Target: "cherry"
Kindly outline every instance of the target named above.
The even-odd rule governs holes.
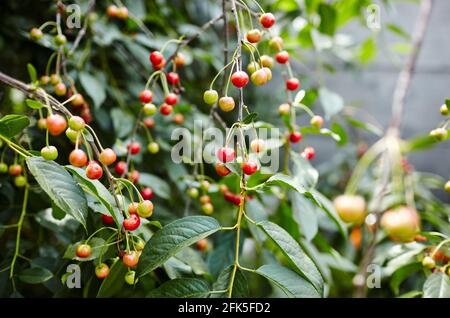
[[[142,251],[144,249],[145,245],[145,241],[139,237],[136,236],[134,239],[134,245],[133,245],[136,250],[138,251]]]
[[[165,102],[170,105],[175,105],[177,103],[177,99],[178,99],[177,95],[173,93],[169,93],[166,97],[165,95]]]
[[[140,193],[144,200],[150,200],[154,195],[154,194],[153,190],[149,187],[147,187],[143,188],[140,192]]]
[[[321,128],[324,122],[324,119],[320,116],[316,115],[312,117],[310,121],[311,126],[318,128]]]
[[[124,255],[122,260],[124,265],[127,267],[131,268],[136,266],[138,263],[140,254],[136,251],[130,251]]]
[[[296,78],[291,78],[287,80],[286,81],[286,89],[292,91],[296,90],[300,87],[300,83],[298,79]]]
[[[233,193],[227,190],[223,192],[224,196],[224,199],[227,201],[232,203],[236,205],[240,205],[241,201],[241,199],[240,195],[233,194]]]
[[[219,160],[224,163],[230,162],[234,160],[235,158],[235,150],[232,148],[226,147],[222,147],[218,149],[216,154]]]
[[[200,188],[204,191],[206,192],[209,191],[210,185],[211,185],[209,181],[205,180],[202,180],[200,183]]]
[[[150,142],[152,143],[149,143],[147,147],[148,151],[152,154],[155,154],[159,152],[159,144],[155,142]]]
[[[6,163],[2,162],[0,162],[0,173],[4,174],[4,173],[8,172],[8,165]]]
[[[47,122],[46,118],[40,118],[37,123],[38,128],[43,130],[46,129],[47,129]]]
[[[88,105],[84,105],[87,107],[84,107],[81,111],[80,116],[84,119],[86,123],[90,123],[92,121],[92,117],[89,107],[88,109]]]
[[[79,244],[76,249],[76,255],[81,258],[86,258],[92,255],[92,249],[90,245],[86,244]]]
[[[67,41],[66,37],[62,34],[59,34],[55,36],[53,40],[54,40],[54,42],[57,46],[61,46],[65,45]]]
[[[110,5],[107,7],[107,11],[106,11],[108,16],[111,17],[117,17],[118,9],[118,7],[114,5]]]
[[[78,136],[78,132],[69,128],[67,128],[66,133],[65,131],[66,136],[70,141],[75,142],[76,142],[77,136]],[[81,140],[83,139],[79,138],[79,143],[83,141]]]
[[[433,258],[429,256],[425,256],[422,261],[423,268],[424,267],[430,269],[432,269],[436,267],[436,264]]]
[[[224,163],[219,162],[215,164],[215,169],[218,175],[223,177],[228,175],[231,171],[226,167]]]
[[[281,104],[278,108],[278,111],[281,116],[289,115],[290,113],[290,105],[286,103],[283,103],[285,104]]]
[[[127,209],[130,215],[133,214],[137,214],[137,211],[139,204],[138,202],[133,202],[129,204]]]
[[[271,13],[265,13],[260,16],[259,21],[264,28],[271,28],[275,23],[275,18],[273,14]]]
[[[152,215],[154,206],[153,207],[153,203],[149,200],[145,200],[141,202],[140,202],[137,209],[137,213],[140,217],[144,218],[148,218]]]
[[[114,169],[117,174],[121,176],[122,175],[126,172],[127,168],[127,166],[126,162],[122,161],[120,161],[115,165]]]
[[[117,157],[115,152],[110,148],[106,148],[100,153],[99,158],[99,160],[102,164],[106,165],[110,165],[116,161]]]
[[[208,195],[202,195],[199,199],[200,203],[203,205],[209,203],[211,203],[211,197]]]
[[[102,220],[105,225],[109,225],[114,224],[114,220],[112,216],[104,214],[101,215]]]
[[[198,241],[197,241],[195,246],[197,250],[201,251],[205,251],[206,250],[208,246],[208,242],[207,239],[202,239]]]
[[[128,231],[133,231],[137,229],[140,225],[140,220],[139,216],[135,213],[132,213],[128,218],[124,219],[123,224],[124,229]]]
[[[129,13],[127,8],[122,6],[122,7],[119,8],[117,14],[117,18],[124,20],[128,19]]]
[[[179,67],[184,66],[185,62],[185,56],[181,53],[179,52],[174,58],[173,60],[176,66]]]
[[[446,129],[444,128],[436,128],[430,132],[430,136],[435,138],[436,140],[441,141],[445,140],[447,137],[448,133]]]
[[[387,234],[394,240],[402,242],[412,242],[420,227],[420,220],[419,216],[417,212],[413,207],[405,206],[400,206],[396,208],[386,211],[383,215],[380,222],[381,225]]]
[[[198,197],[199,193],[198,189],[196,188],[189,188],[187,192],[190,198],[195,199]]]
[[[153,128],[155,125],[155,120],[153,119],[154,118],[148,117],[143,120],[144,125],[148,128]]]
[[[141,144],[138,142],[135,141],[130,144],[127,145],[127,150],[133,155],[135,155],[139,153],[141,149]]]
[[[446,183],[444,188],[446,192],[450,193],[450,181],[449,179]]]
[[[273,37],[269,42],[269,46],[274,50],[275,50],[279,51],[282,50],[283,46],[283,39],[281,37],[275,36],[277,37]]]
[[[102,264],[97,265],[95,269],[95,273],[97,277],[97,278],[101,279],[105,279],[109,275],[110,271],[110,269],[108,265],[104,263],[100,263]]]
[[[125,282],[129,285],[133,285],[138,282],[139,279],[134,276],[136,276],[136,272],[134,271],[129,271],[125,274],[124,278]]]
[[[232,111],[235,107],[235,102],[233,98],[228,96],[224,96],[219,99],[219,106],[224,112],[228,112]]]
[[[248,64],[247,69],[248,73],[252,74],[260,68],[258,63],[253,61]]]
[[[315,149],[312,147],[306,147],[301,154],[302,157],[308,160],[310,160],[314,158],[315,156]]]
[[[184,122],[184,118],[183,114],[179,113],[177,113],[173,116],[172,120],[175,124],[180,125],[182,125]]]
[[[16,187],[20,188],[24,187],[27,183],[27,180],[25,176],[16,176],[14,179],[14,183]]]
[[[156,65],[153,65],[153,68],[156,70],[160,70],[164,68],[166,64],[166,60],[164,58],[163,60],[160,64]]]
[[[50,77],[46,75],[44,75],[40,77],[39,81],[41,85],[47,85],[50,81]]]
[[[180,78],[178,74],[174,72],[171,72],[167,74],[166,79],[167,77],[167,82],[172,85],[176,85],[180,82]]]
[[[9,167],[9,174],[12,176],[17,176],[21,174],[23,170],[22,166],[18,164],[14,164]]]
[[[252,161],[247,161],[242,164],[242,169],[244,173],[244,174],[248,175],[252,175],[253,174],[258,170],[258,164]]]
[[[366,203],[365,199],[361,196],[357,195],[344,195],[337,196],[333,201],[335,209],[342,221],[353,224],[360,225],[364,222],[367,212],[366,207]]]
[[[36,28],[32,28],[29,35],[32,40],[36,41],[40,40],[43,36],[43,32],[40,29]]]
[[[202,204],[201,208],[203,212],[204,213],[208,215],[211,215],[214,211],[214,207],[211,203],[207,203],[203,205]]]
[[[159,110],[162,115],[166,116],[170,115],[173,111],[173,106],[169,104],[165,103],[164,103],[160,106]]]
[[[301,141],[302,138],[302,134],[299,132],[291,132],[289,136],[289,140],[293,143],[297,143]]]
[[[158,51],[153,51],[150,55],[150,60],[153,66],[155,66],[159,65],[164,61],[164,57],[162,53]]]
[[[263,67],[262,70],[266,73],[267,79],[267,81],[270,81],[272,78],[272,70],[271,72],[270,68],[267,67]]]
[[[134,183],[134,184],[138,183],[140,176],[140,172],[138,170],[134,170],[129,174],[128,179]]]
[[[46,146],[41,149],[41,155],[44,159],[49,160],[55,160],[58,156],[58,151],[56,147],[52,146]]]
[[[261,31],[257,29],[251,29],[253,30],[249,30],[246,34],[246,38],[248,42],[252,43],[256,43],[260,41],[262,37]]]
[[[78,116],[73,116],[69,119],[68,123],[70,128],[76,131],[79,131],[85,128],[86,125],[84,119]]]
[[[89,179],[96,180],[101,178],[103,174],[103,172],[102,168],[97,162],[93,161],[89,163],[86,169],[86,175]]]
[[[250,143],[250,147],[253,152],[258,153],[263,152],[265,148],[265,144],[264,140],[260,139],[255,139]]]
[[[234,73],[233,73],[231,77],[231,81],[234,86],[238,88],[241,88],[247,85],[249,81],[249,78],[246,72],[242,71],[238,71]]]
[[[53,114],[49,116],[48,116],[46,120],[48,130],[51,135],[55,136],[59,135],[66,129],[67,125],[66,119],[62,116],[58,114]]]
[[[282,52],[278,52],[275,56],[276,61],[281,64],[284,64],[288,62],[289,58],[289,53],[286,51],[280,51]]]
[[[88,160],[86,153],[83,150],[79,149],[75,149],[70,153],[69,158],[69,160],[70,164],[76,167],[78,167],[80,168],[85,166]]]
[[[260,58],[260,62],[263,67],[272,68],[274,63],[274,62],[273,58],[267,55],[262,55]]]
[[[206,104],[211,105],[215,104],[217,102],[218,98],[218,92],[215,90],[211,89],[206,91],[205,91],[203,95],[203,99]]]
[[[60,77],[56,74],[51,74],[50,79],[50,84],[55,85],[56,85],[61,81]]]
[[[153,99],[153,94],[151,90],[146,89],[142,91],[141,91],[139,95],[139,98],[142,103],[151,103]]]
[[[444,116],[446,116],[450,114],[450,111],[447,105],[445,104],[443,104],[440,108],[440,113]]]
[[[260,69],[256,71],[251,75],[251,80],[254,85],[259,86],[266,84],[268,80],[267,75],[267,73],[262,69]]]

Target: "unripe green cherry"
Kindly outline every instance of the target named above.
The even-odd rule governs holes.
[[[260,68],[258,64],[259,63],[257,63],[253,61],[254,62],[250,62],[247,67],[247,71],[251,74],[252,74]]]
[[[324,120],[321,116],[316,115],[312,117],[310,122],[311,126],[318,128],[321,128],[322,124],[323,126]]]
[[[148,103],[143,106],[143,110],[145,114],[145,115],[149,116],[153,116],[156,112],[157,111],[157,107],[153,104],[152,103]]]
[[[260,58],[260,62],[264,68],[265,67],[266,67],[270,69],[273,67],[274,62],[273,58],[267,55],[262,55]]]
[[[286,103],[283,103],[285,104],[281,104],[278,108],[278,111],[281,116],[288,115],[290,114],[290,105]]]
[[[430,136],[435,138],[436,140],[441,141],[442,141],[446,139],[448,134],[446,129],[444,128],[436,128],[430,132]]]
[[[209,215],[211,215],[214,211],[214,206],[210,203],[206,203],[201,206],[201,208],[204,214]]]
[[[267,77],[267,72],[262,69],[255,71],[251,76],[251,80],[254,85],[259,86],[266,84],[268,80]]]
[[[450,180],[448,180],[445,185],[445,187],[444,187],[446,192],[450,193]]]
[[[210,182],[206,180],[204,180],[200,182],[200,188],[206,192],[209,190],[210,186]]]
[[[41,149],[41,155],[44,159],[49,160],[55,160],[58,156],[58,151],[56,147],[52,146],[46,146]]]
[[[150,142],[152,143],[149,143],[147,147],[148,151],[152,154],[155,154],[159,152],[159,144],[155,142]]]
[[[136,272],[134,271],[128,271],[125,275],[124,279],[127,284],[129,285],[133,285],[137,283],[138,281],[138,279],[135,280]]]
[[[77,116],[73,116],[69,119],[68,123],[70,128],[76,131],[79,131],[85,128],[86,125],[84,119],[81,117]]]
[[[65,132],[65,133],[67,137],[70,141],[75,142],[78,134],[78,131],[76,131],[70,128],[67,128]],[[80,139],[79,139],[80,141],[82,140]]]
[[[0,162],[0,173],[3,174],[8,172],[8,165],[6,163],[2,162]]]
[[[449,115],[450,113],[450,111],[447,105],[445,104],[443,104],[440,108],[440,113],[445,116]]]
[[[57,46],[61,46],[66,44],[67,40],[65,36],[63,34],[59,34],[54,37],[54,42]]]
[[[153,211],[153,203],[149,200],[144,200],[138,204],[137,213],[140,217],[144,218],[148,218],[152,215]]]
[[[40,40],[43,36],[43,32],[40,29],[36,28],[32,28],[30,32],[30,38],[35,41],[36,41]]]
[[[15,186],[20,188],[25,186],[27,184],[27,180],[25,176],[17,176],[16,178],[15,176],[14,182]]]
[[[199,192],[197,188],[189,188],[187,192],[190,198],[195,199],[199,196]]]
[[[424,257],[422,261],[422,265],[426,268],[431,269],[435,268],[436,264],[432,257],[428,256]]]
[[[216,103],[218,99],[218,92],[215,90],[212,89],[205,91],[203,97],[204,102],[209,105],[212,105]]]

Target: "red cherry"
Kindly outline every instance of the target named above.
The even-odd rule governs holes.
[[[92,253],[92,249],[90,245],[86,244],[81,244],[77,246],[76,251],[76,255],[81,258],[85,258],[89,257]]]
[[[9,174],[13,176],[18,176],[22,173],[22,169],[23,170],[21,165],[17,164],[14,164],[9,167]]]
[[[169,72],[166,77],[169,84],[173,85],[177,85],[180,81],[180,78],[178,74],[174,72]]]
[[[152,117],[148,117],[143,120],[144,125],[148,128],[153,128],[155,125],[155,121]]]
[[[126,162],[122,161],[120,161],[115,165],[114,169],[115,171],[118,175],[122,175],[126,172],[127,166]]]
[[[299,132],[292,132],[291,134],[290,132],[289,138],[292,143],[296,143],[301,141],[302,137],[302,134]]]
[[[278,63],[283,64],[287,63],[289,59],[289,53],[286,51],[281,51],[276,54],[275,57]]]
[[[220,162],[219,162],[215,164],[215,169],[218,175],[223,177],[228,175],[231,171],[226,167],[224,163]]]
[[[310,160],[314,158],[315,156],[315,151],[313,147],[306,147],[301,154],[305,159]]]
[[[150,60],[153,65],[153,66],[157,66],[161,64],[164,60],[164,57],[162,53],[158,51],[153,51],[150,55]]]
[[[105,279],[109,274],[110,273],[110,269],[108,265],[104,263],[100,263],[102,264],[97,265],[95,269],[95,273],[97,277],[97,278],[101,279]]]
[[[238,88],[241,88],[247,85],[249,81],[249,78],[246,72],[242,71],[238,71],[234,73],[233,73],[231,77],[231,81],[234,86]]]
[[[63,132],[64,132],[67,126],[67,124],[66,119],[62,116],[58,114],[53,114],[49,116],[48,116],[46,120],[48,130],[51,135],[55,136],[59,135]]]
[[[240,205],[241,200],[240,195],[233,194],[233,193],[229,191],[225,191],[224,194],[224,199],[227,201],[232,203],[236,205]]]
[[[268,28],[272,27],[275,23],[275,18],[273,14],[271,13],[263,13],[259,19],[259,20],[261,24],[264,28]]]
[[[260,41],[262,37],[261,31],[260,31],[257,29],[251,29],[253,30],[249,30],[246,35],[246,39],[251,43],[256,43]]]
[[[115,152],[110,148],[106,148],[100,153],[99,157],[99,161],[105,165],[110,165],[116,161],[117,157]]]
[[[235,150],[231,148],[226,147],[222,147],[218,149],[217,154],[218,159],[222,162],[225,163],[233,161],[235,157]]]
[[[133,231],[137,229],[140,225],[140,220],[139,216],[135,213],[129,215],[131,216],[127,218],[123,221],[123,226],[125,230],[129,231]]]
[[[86,169],[86,176],[90,179],[96,180],[101,178],[103,174],[103,172],[102,168],[97,162],[93,161],[89,163]]]
[[[86,153],[83,150],[79,149],[75,149],[70,153],[69,158],[69,160],[70,164],[76,167],[78,167],[80,168],[85,166],[88,160]]]
[[[160,70],[164,68],[166,64],[166,60],[164,58],[161,63],[156,65],[154,63],[153,68],[156,70]]]
[[[258,164],[252,161],[248,161],[242,164],[242,169],[244,173],[244,174],[248,175],[252,175],[253,174],[258,170]]]
[[[139,97],[142,103],[151,103],[153,99],[153,95],[151,91],[147,89],[145,89],[140,93]]]
[[[125,266],[130,268],[131,267],[135,267],[138,263],[140,254],[136,251],[130,251],[129,253],[125,253],[122,260]]]
[[[153,197],[154,193],[152,189],[148,187],[144,188],[143,188],[140,193],[144,200],[149,200]]]
[[[135,155],[139,153],[141,149],[141,145],[140,143],[135,141],[130,144],[127,145],[127,150],[129,150],[132,155]]]
[[[177,99],[178,99],[177,95],[173,93],[169,93],[165,98],[165,102],[170,105],[175,105],[177,103]]]
[[[140,176],[140,174],[138,170],[133,170],[128,177],[128,179],[134,183],[134,184],[138,183]]]
[[[113,217],[105,214],[102,214],[101,219],[102,217],[102,220],[105,225],[109,225],[114,224],[114,220]]]
[[[166,103],[164,103],[160,106],[159,110],[162,115],[166,116],[170,115],[173,111],[173,107],[170,105]]]
[[[286,88],[291,91],[297,90],[300,86],[300,83],[298,79],[296,78],[291,78],[286,81]]]

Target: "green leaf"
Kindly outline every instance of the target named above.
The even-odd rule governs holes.
[[[391,275],[390,283],[390,287],[395,294],[398,295],[399,293],[399,288],[402,282],[409,277],[414,273],[418,271],[422,270],[423,266],[420,262],[415,262],[399,268]]]
[[[214,249],[208,254],[208,267],[211,274],[215,277],[221,273],[227,266],[233,264],[235,255],[236,237],[236,233],[233,231],[223,231],[225,232],[220,232],[215,235],[214,245]],[[245,240],[241,240],[240,249],[242,248],[243,242]]]
[[[325,116],[328,120],[333,116],[339,113],[344,107],[344,101],[341,96],[336,93],[331,91],[324,87],[319,88],[319,98],[325,112]]]
[[[355,127],[363,129],[377,136],[382,136],[383,134],[383,130],[376,126],[370,123],[360,121],[352,117],[346,117],[347,122],[351,125]]]
[[[324,34],[326,34],[330,36],[333,36],[336,30],[337,23],[337,13],[335,8],[328,4],[324,3],[320,3],[318,7],[318,13],[321,19],[319,27],[319,31]]]
[[[422,291],[418,291],[414,290],[415,291],[410,291],[403,294],[397,297],[400,298],[417,298],[421,296],[422,296],[423,292]]]
[[[124,266],[123,261],[118,260],[111,266],[109,275],[103,280],[100,286],[96,298],[108,298],[120,295],[121,291],[127,286],[125,282],[124,278],[128,270],[128,268]]]
[[[36,82],[37,80],[37,73],[35,67],[30,63],[28,63],[27,66],[28,73],[30,77],[31,82]]]
[[[36,100],[28,99],[26,99],[26,102],[27,106],[33,109],[40,109],[44,107],[45,107],[42,103]]]
[[[331,130],[333,134],[333,135],[330,136],[337,142],[337,144],[341,146],[346,144],[348,140],[348,136],[346,131],[339,123],[335,122],[331,124]],[[335,138],[334,135],[336,135],[340,138]]]
[[[30,268],[26,269],[19,274],[19,279],[23,282],[30,284],[40,284],[45,282],[53,278],[53,273],[51,272],[47,269],[39,267],[35,267],[37,268]]]
[[[269,221],[262,221],[256,224],[257,226],[262,229],[267,236],[278,246],[283,253],[291,262],[295,267],[298,272],[312,284],[321,295],[323,292],[323,279],[319,271],[313,261],[306,254],[295,240],[282,228],[276,224]]]
[[[294,100],[294,104],[300,104],[302,100],[303,100],[306,95],[306,94],[305,90],[300,90],[296,95]]]
[[[398,26],[393,24],[388,23],[384,25],[390,31],[402,37],[406,40],[409,40],[410,38],[410,34],[405,31]]]
[[[0,134],[4,136],[4,137],[11,138],[23,131],[25,128],[29,126],[30,122],[27,116],[14,114],[10,114],[5,116],[0,119]]]
[[[264,265],[260,267],[256,270],[256,273],[266,278],[280,288],[288,297],[293,298],[320,298],[321,296],[311,284],[296,273],[282,266],[274,264]]]
[[[238,268],[236,271],[233,284],[232,298],[245,298],[249,296],[248,284],[247,280],[243,272]],[[220,274],[217,280],[213,285],[213,290],[216,291],[225,290],[229,288],[233,269],[235,265],[231,265],[223,270]],[[223,298],[228,296],[227,293],[219,294],[221,293],[215,293],[211,294],[211,298]]]
[[[294,179],[308,190],[313,188],[317,185],[319,174],[317,170],[311,165],[310,161],[305,159],[295,152],[290,153],[293,163],[293,175]]]
[[[372,61],[373,61],[377,54],[377,47],[375,42],[373,38],[369,37],[366,41],[363,42],[358,51],[358,57],[359,61],[363,64],[366,64]]]
[[[446,99],[445,102],[446,105],[449,109],[450,107],[450,99]]]
[[[435,272],[428,277],[423,287],[423,298],[450,298],[450,277],[444,273],[440,272]]]
[[[158,267],[182,249],[216,232],[220,229],[220,225],[215,218],[204,216],[190,216],[175,221],[166,225],[162,229],[155,233],[147,243],[141,255],[138,267],[138,271],[142,277]]]
[[[104,101],[105,101],[106,97],[105,87],[103,85],[98,79],[86,72],[80,72],[79,75],[80,82],[84,89],[93,101],[96,108],[99,108]]]
[[[76,248],[81,244],[85,243],[85,241],[80,241],[75,243],[68,246],[65,252],[63,257],[66,259],[76,260],[78,261],[85,262],[93,260],[97,258],[106,252],[108,248],[105,244],[105,240],[101,238],[97,237],[94,237],[89,240],[89,245],[90,245],[92,249],[92,253],[89,257],[83,258],[78,257],[76,254]]]
[[[293,217],[300,227],[300,231],[309,242],[314,238],[318,231],[318,216],[321,209],[313,203],[302,195],[296,192],[291,192],[292,207]]]
[[[169,199],[171,196],[171,189],[168,183],[164,180],[154,175],[153,175],[146,173],[141,173],[139,180],[139,183],[144,186],[149,187],[153,190],[156,195],[164,199]]]
[[[259,115],[255,112],[253,112],[249,114],[242,120],[242,124],[249,124],[255,121],[258,116]]]
[[[285,174],[279,173],[272,176],[264,183],[263,182],[263,187],[276,185],[281,186],[285,186],[290,188],[302,194],[303,194],[317,204],[319,204],[314,196],[311,192],[307,191],[304,186],[299,183],[298,180],[291,176]]]
[[[88,211],[87,200],[82,190],[67,171],[60,165],[53,161],[46,160],[40,157],[28,157],[26,160],[28,168],[40,186],[49,196],[52,201],[62,210],[73,217],[86,228],[86,220]]]
[[[208,296],[210,291],[207,283],[203,280],[195,278],[180,278],[172,280],[166,282],[157,288],[152,290],[148,293],[146,297],[153,298],[204,298]]]
[[[134,116],[127,112],[119,108],[113,108],[110,113],[114,128],[116,133],[119,138],[123,138],[127,136],[132,131],[134,124],[135,120]]]
[[[347,238],[347,227],[340,218],[337,213],[332,202],[317,190],[314,189],[310,191],[314,196],[318,200],[320,205],[324,211],[328,216],[336,225],[339,231],[344,238]]]

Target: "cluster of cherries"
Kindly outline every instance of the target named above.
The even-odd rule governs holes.
[[[211,197],[207,194],[210,188],[210,182],[206,180],[201,180],[199,185],[200,191],[198,188],[194,187],[189,188],[187,192],[189,196],[193,199],[199,199],[199,204],[200,202],[202,212],[207,215],[211,215],[214,211],[214,207],[211,201]],[[202,194],[201,196],[200,193],[201,190]]]
[[[14,177],[14,185],[19,188],[23,187],[27,184],[27,180],[25,176],[22,174],[24,170],[23,169],[22,165],[17,163],[16,162],[8,166],[8,164],[2,161],[1,163],[0,161],[0,174],[10,173],[8,174]]]
[[[111,5],[107,7],[106,12],[108,16],[112,18],[116,18],[122,20],[127,20],[129,16],[129,12],[127,8],[128,7],[122,6],[118,7],[115,5]]]
[[[447,119],[446,123],[443,127],[439,127],[435,129],[434,129],[430,132],[430,136],[434,138],[438,141],[443,141],[450,137],[448,133],[448,131],[446,127],[450,120],[450,119]],[[440,113],[444,116],[448,116],[450,115],[450,111],[449,106],[445,102],[440,108]],[[444,188],[446,192],[450,193],[450,180],[448,180],[445,185]]]

